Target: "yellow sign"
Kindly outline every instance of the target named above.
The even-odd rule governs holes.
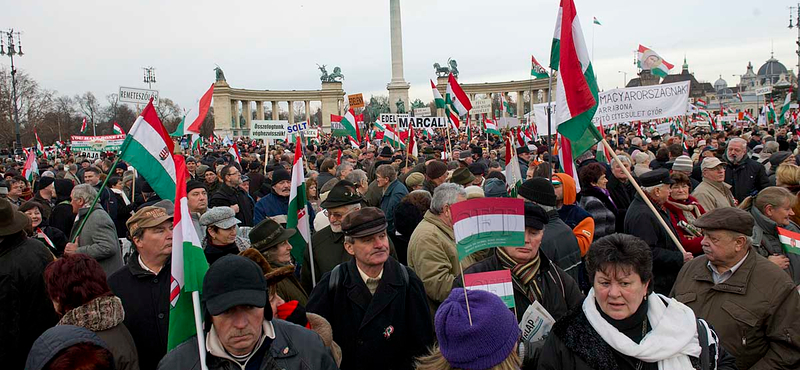
[[[363,96],[360,92],[359,94],[348,95],[349,105],[349,107],[354,109],[357,108],[364,108],[365,106],[363,98]]]

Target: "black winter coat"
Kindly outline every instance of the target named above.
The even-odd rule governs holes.
[[[62,231],[65,235],[69,235],[71,232],[75,218],[69,198],[65,199],[61,199],[52,209],[51,216],[48,220],[49,225]]]
[[[577,282],[580,278],[580,272],[582,268],[582,262],[580,248],[572,229],[561,220],[557,211],[553,210],[548,212],[549,221],[545,228],[540,247],[540,250],[557,266],[563,270]]]
[[[572,310],[580,307],[585,297],[580,291],[576,281],[550,261],[544,254],[539,253],[541,259],[539,271],[535,278],[542,293],[543,300],[539,302],[553,317],[557,321]],[[493,255],[467,268],[463,273],[467,274],[504,270],[495,251]],[[526,293],[521,291],[514,284],[514,293],[517,321],[520,322],[525,312],[533,302],[528,297]],[[462,287],[462,279],[459,275],[454,281],[453,288]]]
[[[221,206],[229,206],[238,205],[239,209],[235,216],[241,222],[241,226],[254,226],[254,205],[247,193],[240,189],[234,189],[223,183],[213,195],[209,203],[209,208]]]
[[[373,297],[368,290],[358,271],[354,260],[344,263],[336,270],[339,276],[338,281],[331,284],[331,272],[325,274],[310,296],[307,311],[319,314],[330,322],[333,332],[333,339],[342,348],[341,370],[360,369],[366,370],[379,369],[414,369],[414,358],[426,354],[434,341],[433,322],[431,318],[426,295],[422,282],[410,268],[402,265],[393,258],[389,258],[384,264],[383,276]]]
[[[613,176],[608,176],[607,190],[608,190],[614,203],[617,208],[617,216],[615,221],[616,227],[616,232],[624,232],[624,225],[625,215],[636,193],[634,186],[629,182],[623,182]]]
[[[127,264],[112,274],[108,279],[109,286],[114,294],[121,299],[125,312],[125,318],[124,322],[135,342],[139,357],[139,365],[142,370],[156,369],[158,363],[167,351],[167,345],[169,314],[169,293],[171,268],[169,262],[163,266],[158,275],[154,275],[141,267],[138,261],[138,253],[134,253],[129,259]]]
[[[726,165],[725,182],[732,186],[731,190],[736,200],[740,203],[748,196],[756,194],[761,190],[769,186],[769,180],[764,166],[751,158],[747,157],[739,163],[735,165],[726,160]]]
[[[625,217],[625,233],[641,238],[650,246],[653,257],[653,284],[655,292],[666,295],[670,292],[680,270],[683,265],[683,255],[678,249],[661,224],[641,197],[637,193]],[[667,212],[654,204],[659,212],[661,217],[666,223],[674,235],[678,235],[673,227]]]
[[[43,244],[37,240],[26,236],[23,231],[7,236],[0,243],[0,367],[7,369],[22,369],[34,341],[46,330],[58,322],[52,303],[46,292],[43,272],[48,263],[53,261],[53,256]],[[423,310],[427,312],[427,307]]]

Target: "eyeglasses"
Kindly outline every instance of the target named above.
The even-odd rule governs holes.
[[[347,212],[329,212],[328,210],[324,210],[323,212],[325,216],[334,219],[340,219],[344,217],[349,213]]]

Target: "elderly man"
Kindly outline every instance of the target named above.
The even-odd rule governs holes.
[[[344,179],[354,184],[356,188],[358,193],[363,197],[367,190],[369,185],[367,175],[365,171],[360,169],[357,169],[349,173]]]
[[[335,178],[338,180],[342,180],[346,178],[354,169],[353,165],[347,162],[343,162],[343,163],[339,165],[336,167],[336,171]]]
[[[460,272],[458,256],[454,238],[452,223],[451,205],[466,200],[466,192],[460,184],[446,183],[437,187],[431,200],[430,208],[425,214],[409,240],[407,255],[408,266],[414,270],[423,282],[430,306],[431,314],[435,313],[441,303],[448,297],[453,285],[453,281]],[[461,259],[461,267],[465,269],[480,259],[476,253]]]
[[[618,214],[622,215],[626,214],[627,210],[631,203],[636,192],[635,188],[626,175],[623,169],[624,166],[629,172],[633,173],[631,159],[628,155],[620,155],[611,161],[611,176],[607,176],[608,182],[606,186],[611,198],[618,210]],[[624,232],[624,217],[616,217],[616,232]]]
[[[256,205],[254,221],[258,225],[264,218],[269,217],[281,224],[282,226],[286,226],[287,220],[289,197],[291,190],[291,173],[283,169],[280,169],[273,172],[273,176],[272,180],[273,184],[271,193],[260,199]],[[309,202],[307,203],[307,210],[311,220],[316,216]]]
[[[260,221],[254,220],[253,209],[254,206],[251,198],[246,191],[240,188],[242,181],[242,175],[238,167],[234,165],[227,165],[220,171],[223,182],[212,196],[210,202],[210,207],[226,206],[232,208],[236,214],[236,218],[242,222],[242,226],[248,226],[252,227]]]
[[[159,361],[166,354],[170,303],[170,262],[172,247],[173,217],[164,208],[153,206],[145,206],[139,210],[126,222],[129,232],[129,238],[136,250],[128,260],[127,265],[109,276],[108,283],[113,293],[121,299],[125,312],[124,324],[129,330],[138,350],[140,369],[155,369]]]
[[[425,354],[434,342],[432,320],[427,308],[427,302],[422,282],[413,271],[389,256],[389,241],[386,231],[387,225],[385,216],[381,210],[372,206],[349,213],[342,222],[342,230],[345,236],[344,247],[353,258],[328,272],[310,294],[307,310],[322,316],[331,323],[334,341],[342,347],[341,369],[415,369],[415,357]]]
[[[395,210],[402,199],[408,194],[408,190],[401,182],[397,180],[397,173],[395,169],[392,165],[381,165],[376,170],[376,181],[383,193],[380,204],[380,207],[386,216],[388,226],[387,231],[388,235],[395,236],[395,226],[394,222],[395,216]]]
[[[714,326],[724,348],[735,356],[738,369],[800,369],[800,321],[796,318],[800,309],[800,297],[790,277],[777,266],[757,253],[752,247],[751,242],[754,220],[746,211],[731,207],[712,210],[698,219],[693,224],[703,230],[702,246],[705,254],[685,264],[679,274],[671,295],[691,308],[697,316],[705,319]]]
[[[446,182],[448,173],[448,168],[446,164],[438,160],[428,160],[425,165],[425,179],[423,183],[423,189],[428,191],[432,195],[437,187]]]
[[[86,183],[74,187],[71,194],[71,202],[73,213],[78,216],[72,227],[69,240],[75,241],[66,244],[64,254],[79,253],[87,254],[98,261],[108,276],[118,270],[122,265],[119,242],[114,222],[98,203],[90,212],[91,204],[98,193],[90,184]],[[85,219],[85,224],[78,235],[79,228]],[[87,175],[92,173],[87,171]]]
[[[737,201],[735,200],[729,184],[724,182],[726,175],[726,165],[716,157],[709,157],[703,159],[701,166],[703,177],[703,181],[696,187],[692,193],[706,212],[719,208],[728,207],[733,207],[737,205]]]
[[[731,185],[734,197],[738,202],[742,202],[747,196],[756,194],[761,190],[769,186],[769,180],[764,166],[751,158],[747,157],[747,143],[744,139],[738,138],[732,138],[728,144],[725,157],[727,169],[725,175],[725,182]]]
[[[691,260],[693,256],[690,252],[682,253],[669,236],[668,232],[656,217],[661,217],[669,228],[670,232],[677,237],[677,233],[672,226],[669,216],[663,206],[670,196],[670,186],[673,182],[669,175],[669,170],[661,168],[643,174],[640,178],[642,188],[658,212],[658,216],[654,214],[639,194],[636,195],[625,217],[624,226],[625,233],[641,238],[650,246],[653,254],[653,279],[654,291],[661,294],[667,294],[670,290],[680,269],[685,262]]]
[[[523,146],[517,149],[518,162],[519,164],[521,174],[526,174],[528,170],[529,164],[531,159],[531,155],[530,150],[527,145],[523,145]]]
[[[324,345],[320,337],[312,331],[273,317],[272,309],[268,306],[267,281],[261,268],[254,262],[239,255],[230,255],[222,258],[210,267],[204,278],[202,298],[206,316],[206,327],[211,327],[205,335],[206,349],[205,360],[209,370],[240,368],[245,369],[312,369],[333,370],[337,368],[330,352]],[[201,369],[197,339],[193,336],[169,352],[159,364],[158,369]]]

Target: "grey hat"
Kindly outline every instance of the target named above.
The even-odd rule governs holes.
[[[242,222],[235,217],[235,213],[232,208],[225,206],[221,206],[210,209],[200,217],[200,224],[205,227],[212,226],[212,225],[222,229],[228,229],[241,223]]]
[[[672,168],[673,171],[692,172],[693,168],[693,163],[690,157],[684,155],[680,155],[682,156],[677,157],[674,162]]]
[[[506,185],[504,181],[497,178],[488,178],[484,183],[484,193],[486,198],[495,197],[501,198],[503,197],[507,197],[507,190]]]

